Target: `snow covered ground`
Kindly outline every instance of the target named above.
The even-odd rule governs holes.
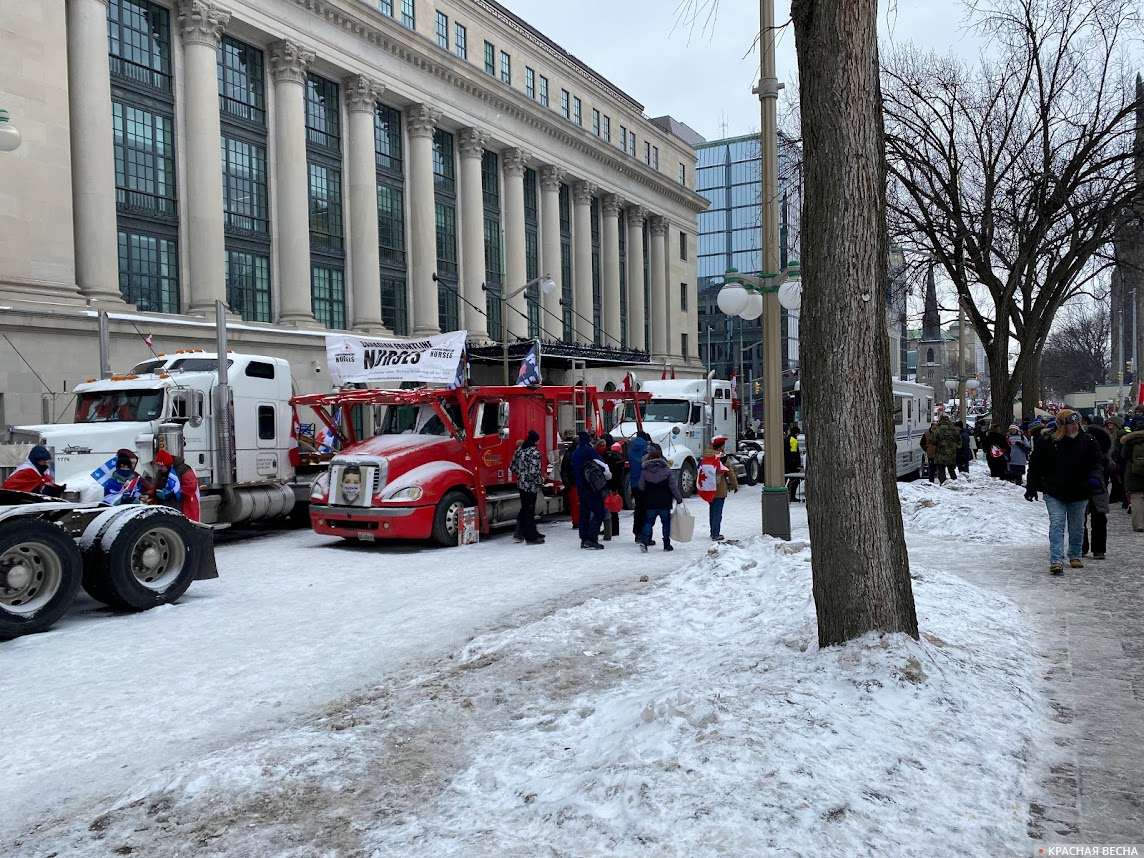
[[[625,532],[602,553],[581,552],[568,525],[550,525],[545,547],[515,545],[504,535],[467,550],[353,547],[300,532],[220,548],[220,580],[197,583],[179,605],[128,618],[76,613],[50,633],[0,645],[0,719],[6,726],[0,777],[0,855],[569,855],[926,854],[954,843],[967,854],[1011,854],[1023,845],[1031,763],[1045,727],[1025,631],[1012,603],[957,578],[956,571],[1044,538],[1044,505],[1024,503],[1017,488],[988,480],[982,469],[968,483],[901,486],[922,640],[870,636],[845,648],[817,649],[804,509],[794,506],[795,539],[787,544],[758,536],[758,489],[729,499],[723,532],[743,542],[712,546],[700,521],[694,543],[641,555]]]

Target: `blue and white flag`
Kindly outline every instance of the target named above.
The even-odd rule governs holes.
[[[341,442],[337,435],[327,427],[323,426],[322,430],[315,435],[315,446],[319,453],[326,453],[333,452],[339,449]],[[335,425],[340,427],[342,416],[342,409],[339,407],[335,413],[332,421]]]
[[[538,344],[534,343],[532,347],[523,360],[519,370],[516,386],[532,386],[540,384],[541,379],[539,368],[539,349]]]
[[[451,390],[454,389],[463,388],[466,384],[467,352],[463,349],[460,354],[453,380],[448,383],[447,388]]]
[[[90,476],[96,482],[102,485],[108,476],[114,472],[117,464],[117,456],[113,456],[102,465],[95,469]]]

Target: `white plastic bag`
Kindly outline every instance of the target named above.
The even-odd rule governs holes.
[[[671,540],[681,542],[690,542],[694,536],[695,522],[694,517],[683,503],[678,503],[671,516]]]

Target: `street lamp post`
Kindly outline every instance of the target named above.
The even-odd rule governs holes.
[[[494,293],[499,300],[501,331],[504,386],[510,385],[508,346],[507,307],[509,301],[534,285],[541,284],[541,289],[544,294],[551,294],[555,291],[556,285],[550,276],[546,274],[529,281],[512,292],[507,294],[502,290]],[[488,284],[482,283],[482,291],[489,292]]]

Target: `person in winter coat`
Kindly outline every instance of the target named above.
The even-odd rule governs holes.
[[[936,472],[936,457],[937,453],[936,440],[936,431],[939,425],[940,417],[935,417],[932,424],[922,435],[920,439],[920,447],[925,453],[927,460],[927,465],[928,481],[933,484]]]
[[[1009,445],[1009,462],[1007,470],[1008,479],[1018,486],[1022,485],[1028,459],[1032,449],[1032,443],[1024,437],[1018,425],[1012,424],[1009,428],[1007,440]]]
[[[572,461],[572,457],[576,446],[576,435],[570,430],[566,430],[562,437],[564,447],[560,467],[560,476],[566,511],[570,511],[573,529],[579,529],[579,501]]]
[[[962,473],[969,474],[969,464],[972,460],[974,455],[971,444],[971,436],[963,421],[957,421],[956,426],[960,433],[961,439],[961,446],[959,447],[957,459],[957,468]]]
[[[646,506],[642,490],[639,486],[644,458],[648,454],[650,435],[642,430],[637,432],[635,437],[629,442],[627,457],[631,490],[633,501],[633,534],[637,543],[641,541],[646,514]]]
[[[142,501],[162,504],[179,510],[187,518],[196,522],[200,520],[200,504],[198,479],[192,468],[186,464],[182,457],[174,457],[166,449],[161,449],[155,454],[156,478],[149,491],[140,496]]]
[[[603,502],[603,496],[610,473],[606,464],[594,448],[591,437],[586,431],[580,431],[577,436],[578,444],[572,456],[572,467],[579,500],[581,548],[599,550],[604,548],[598,540],[605,513]]]
[[[974,425],[974,437],[977,451],[982,453],[984,458],[988,459],[988,445],[986,440],[989,430],[989,422],[978,417]]]
[[[1082,556],[1087,555],[1091,546],[1093,559],[1105,560],[1107,545],[1107,522],[1109,510],[1109,493],[1108,488],[1113,469],[1111,457],[1112,436],[1102,425],[1092,424],[1084,428],[1096,441],[1101,449],[1103,467],[1102,480],[1103,484],[1101,490],[1093,492],[1086,509],[1084,531],[1082,546]],[[1089,524],[1090,520],[1092,538],[1090,547],[1089,534]]]
[[[117,451],[114,469],[99,481],[104,490],[103,502],[112,505],[126,505],[138,503],[143,489],[141,477],[135,470],[138,458],[135,452],[127,448],[122,448]]]
[[[518,532],[527,544],[532,545],[544,544],[545,538],[538,532],[535,521],[535,509],[537,496],[542,489],[542,470],[540,453],[538,445],[541,436],[534,430],[529,430],[526,437],[518,445],[511,460],[510,469],[516,476],[520,505],[517,521]]]
[[[791,422],[785,439],[784,458],[784,468],[786,473],[797,473],[802,471],[802,463],[798,439],[800,428],[797,422]],[[787,483],[791,503],[798,502],[797,493],[800,477],[790,477]]]
[[[1124,485],[1123,464],[1121,445],[1121,439],[1124,434],[1123,425],[1119,418],[1111,414],[1105,418],[1104,425],[1112,439],[1112,448],[1109,454],[1113,465],[1113,472],[1110,479],[1110,504],[1122,503],[1125,508],[1128,507]]]
[[[604,434],[602,445],[598,445],[598,450],[609,469],[611,474],[607,484],[607,491],[622,496],[624,471],[626,460],[621,443],[615,441],[611,434]],[[613,535],[617,535],[619,530],[619,513],[606,511],[610,518],[610,527],[604,529],[604,541],[610,540]]]
[[[1067,526],[1069,566],[1083,569],[1082,551],[1084,513],[1093,494],[1103,490],[1103,457],[1099,445],[1092,435],[1081,431],[1080,414],[1070,409],[1062,409],[1057,415],[1057,425],[1052,435],[1036,445],[1030,458],[1025,500],[1036,501],[1038,492],[1043,494],[1049,517],[1050,573],[1056,575],[1063,573],[1065,557],[1064,537]]]
[[[956,466],[958,451],[961,446],[961,434],[948,416],[943,416],[935,428],[930,428],[931,440],[935,450],[933,462],[940,483],[944,484],[947,474],[950,479],[957,481]]]
[[[0,487],[9,490],[41,494],[52,497],[60,497],[67,485],[56,485],[50,472],[52,454],[44,447],[36,444],[30,452],[26,461],[16,468]]]
[[[700,496],[709,503],[709,522],[711,539],[721,542],[725,538],[721,532],[721,524],[724,505],[729,492],[740,490],[735,472],[724,463],[724,449],[727,437],[719,434],[712,439],[710,448],[706,449],[700,463],[697,489]]]
[[[1126,491],[1130,496],[1130,505],[1132,512],[1132,524],[1135,532],[1144,532],[1144,422],[1138,422],[1137,428],[1121,438],[1121,453],[1124,464],[1124,483]]]
[[[671,515],[672,501],[682,503],[682,497],[674,475],[659,449],[650,449],[641,469],[639,487],[645,499],[646,513],[644,527],[639,540],[641,552],[646,552],[648,547],[655,544],[652,538],[653,528],[657,517],[661,524],[665,552],[674,550],[670,542],[671,528]]]
[[[1008,468],[1011,456],[1010,444],[1007,435],[1002,432],[1001,425],[997,423],[992,423],[986,436],[986,452],[987,462],[991,475],[995,478],[1003,480],[1009,479]]]

